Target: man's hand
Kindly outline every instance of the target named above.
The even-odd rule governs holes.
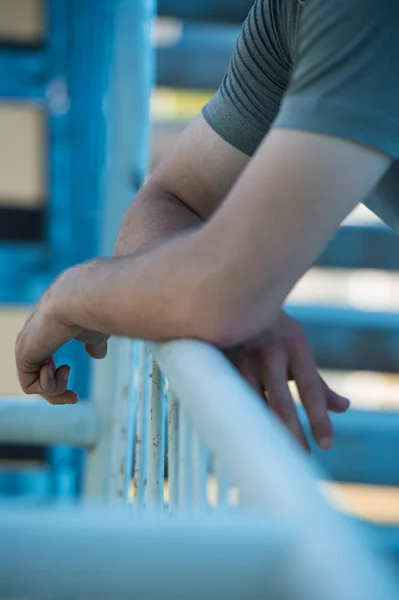
[[[227,352],[227,355],[245,378],[267,402],[269,406],[304,447],[310,449],[298,417],[294,402],[288,384],[288,380],[293,380],[296,384],[302,403],[306,411],[314,438],[322,449],[327,450],[331,448],[333,441],[333,431],[328,411],[340,413],[345,412],[349,406],[349,401],[329,388],[318,372],[309,343],[303,330],[297,321],[282,312],[275,326],[255,339]]]
[[[78,398],[75,391],[68,389],[70,367],[64,364],[57,367],[53,356],[55,352],[70,340],[76,339],[84,343],[86,352],[93,358],[100,359],[106,357],[108,336],[66,323],[58,316],[61,295],[65,299],[68,294],[69,287],[68,282],[73,272],[78,270],[75,268],[64,273],[50,288],[42,298],[39,304],[27,320],[17,338],[15,349],[15,355],[19,381],[23,391],[27,394],[39,394],[51,404],[73,404],[77,402]]]

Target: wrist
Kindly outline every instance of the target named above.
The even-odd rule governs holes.
[[[91,315],[93,306],[95,306],[104,291],[103,284],[107,279],[107,266],[111,259],[94,259],[72,267],[63,272],[50,289],[50,302],[53,307],[52,309],[58,321],[70,327],[77,326],[87,328],[92,320]]]
[[[43,297],[42,301],[44,305],[43,309],[50,314],[60,323],[69,327],[76,325],[75,310],[75,302],[82,302],[83,298],[82,282],[85,276],[86,264],[84,264],[71,267],[64,271],[54,282]]]

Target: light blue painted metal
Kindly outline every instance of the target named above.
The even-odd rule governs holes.
[[[286,310],[302,324],[309,338],[318,365],[322,368],[348,370],[366,370],[396,373],[398,368],[399,360],[399,313],[370,312],[338,307],[289,305]]]
[[[109,6],[118,5],[114,12],[115,24],[118,34],[113,40],[113,49],[110,65],[114,85],[110,86],[103,98],[104,115],[111,125],[107,133],[106,158],[107,172],[106,177],[107,201],[102,207],[101,217],[106,226],[102,228],[99,239],[100,251],[107,253],[112,251],[116,236],[123,216],[134,195],[140,187],[149,168],[149,126],[150,94],[153,83],[154,71],[154,54],[150,41],[152,21],[155,7],[154,0],[142,0],[138,2],[134,0],[108,0]]]
[[[312,455],[322,466],[327,475],[336,481],[392,486],[399,486],[399,470],[397,458],[399,454],[399,412],[394,412],[350,410],[344,415],[338,415],[330,414],[334,430],[335,442],[333,448],[326,453],[317,448],[310,434],[310,427],[301,407],[299,413],[312,448]]]
[[[222,466],[216,461],[217,492],[217,505],[219,509],[225,511],[230,508],[230,493],[231,485],[229,480]]]
[[[298,525],[302,533],[301,543],[295,554],[294,569],[287,581],[286,595],[294,597],[299,593],[309,600],[330,600],[359,598],[370,600],[380,597],[395,600],[398,591],[383,564],[371,553],[366,540],[327,504],[315,484],[315,478],[321,474],[301,452],[283,427],[266,408],[257,395],[240,376],[221,352],[203,343],[195,341],[177,341],[162,345],[150,344],[151,351],[170,383],[189,418],[208,445],[211,451],[224,467],[228,476],[238,485],[242,506],[259,512],[268,512],[276,517],[284,515]]]
[[[214,24],[201,25],[190,23],[184,23],[180,39],[174,44],[161,44],[157,49],[157,85],[176,88],[216,90],[221,83],[227,71],[235,46],[237,38],[240,32],[240,27],[215,26]]]
[[[160,510],[164,504],[164,477],[165,455],[165,435],[166,399],[164,393],[162,376],[156,363],[152,360],[150,378],[148,384],[150,411],[149,451],[148,468],[147,497],[147,508],[154,509]]]
[[[53,494],[52,485],[52,474],[50,468],[46,465],[38,467],[36,466],[23,469],[23,470],[11,466],[7,468],[3,466],[0,470],[0,496],[12,498],[13,505],[19,499],[23,499],[24,503],[36,503],[47,502],[51,499]]]
[[[381,269],[391,271],[399,271],[399,236],[387,227],[381,224],[372,225],[354,226],[345,225],[340,228],[336,235],[321,255],[317,260],[317,265],[325,267],[360,269]]]
[[[201,21],[242,23],[246,17],[249,10],[253,3],[252,0],[203,0],[194,2],[183,0],[159,0],[158,5],[158,12],[161,15],[190,20],[196,20]]]
[[[136,405],[136,398],[130,391],[132,359],[131,354],[132,345],[129,340],[113,338],[109,342],[109,355],[106,360],[102,371],[98,373],[93,388],[93,398],[100,415],[101,423],[101,436],[97,444],[88,454],[86,461],[86,470],[84,496],[86,500],[93,500],[107,504],[113,504],[126,505],[128,500],[130,467],[129,463],[131,456],[133,443],[133,423],[128,421],[132,416],[133,409]]]
[[[126,437],[129,441],[125,446],[125,454],[124,475],[123,489],[125,490],[125,503],[129,504],[131,499],[131,490],[133,474],[134,456],[135,443],[137,423],[138,403],[138,398],[136,384],[137,373],[139,368],[140,354],[140,343],[135,341],[130,344],[130,357],[131,355],[130,367],[128,375],[129,379],[129,389],[128,387],[129,401],[127,407],[128,409],[125,417]]]
[[[178,509],[185,511],[192,508],[193,500],[193,473],[192,469],[193,465],[192,442],[193,430],[190,422],[180,404],[179,411],[178,448]]]
[[[155,4],[150,0],[100,0],[94,3],[89,0],[48,0],[49,38],[40,48],[28,50],[7,48],[0,50],[0,94],[41,104],[48,120],[49,163],[48,174],[49,203],[46,220],[46,236],[41,244],[0,244],[0,299],[11,302],[36,302],[50,282],[60,271],[68,266],[97,254],[109,254],[125,208],[142,181],[148,165],[148,124],[149,102],[153,71],[150,29]],[[50,449],[49,461],[53,466],[53,489],[62,494],[76,490],[77,460],[80,456],[67,446]],[[81,397],[88,398],[91,364],[78,343],[72,343],[58,355],[59,362],[69,362],[73,366],[72,379]],[[111,380],[115,356],[101,365],[104,375],[96,373],[95,378],[106,383],[102,393]],[[111,344],[109,353],[116,352],[116,345]]]
[[[70,177],[71,162],[70,157],[73,150],[71,142],[70,121],[71,100],[68,87],[70,40],[70,4],[64,0],[47,0],[48,41],[46,45],[48,68],[40,73],[45,90],[45,100],[43,108],[47,117],[48,171],[48,201],[46,213],[46,229],[44,241],[48,249],[49,261],[44,271],[34,273],[34,287],[38,297],[61,271],[70,265],[70,248],[76,243],[69,211],[71,194]],[[71,498],[76,497],[78,486],[78,478],[77,463],[81,455],[78,451],[67,446],[56,446],[48,449],[49,462],[52,467],[52,482],[53,494],[59,498]],[[56,359],[61,363],[74,362],[70,347],[58,351]],[[75,373],[73,377],[75,383]]]
[[[0,71],[3,75],[0,79],[0,95],[1,97],[38,102],[42,102],[45,95],[45,87],[43,83],[47,78],[51,69],[50,57],[46,51],[40,48],[36,49],[29,49],[3,46],[0,50]]]
[[[145,345],[141,342],[139,360],[135,380],[136,384],[137,404],[136,431],[135,440],[134,463],[135,501],[134,508],[142,511],[146,506],[146,492],[148,472],[149,442],[149,404],[148,383],[152,361]]]
[[[169,511],[172,515],[176,512],[178,504],[179,476],[178,454],[179,450],[179,404],[174,394],[169,389],[168,400],[168,480],[169,502]]]
[[[60,406],[54,407],[41,400],[29,400],[13,398],[9,399],[2,397],[0,403],[0,443],[11,443],[16,444],[20,443],[36,445],[48,445],[61,443],[89,448],[95,446],[100,436],[100,423],[98,411],[92,403],[81,403],[76,406]]]
[[[113,445],[112,468],[110,475],[113,498],[126,507],[129,501],[130,484],[132,469],[132,463],[135,429],[134,424],[137,407],[137,399],[134,387],[131,387],[132,373],[134,366],[134,347],[130,339],[123,339],[118,342],[117,366],[116,364],[114,395],[110,397],[111,407],[114,403],[117,411],[115,427],[112,434],[114,441]]]
[[[298,533],[282,520],[257,520],[247,517],[214,520],[209,518],[185,519],[154,518],[148,519],[132,518],[108,511],[100,512],[91,506],[84,511],[41,511],[4,509],[0,511],[0,588],[4,597],[73,598],[78,597],[101,598],[172,598],[178,600],[204,599],[259,600],[265,597],[266,590],[270,598],[278,598],[282,566],[292,570],[289,559]]]
[[[209,453],[205,444],[194,427],[192,434],[192,453],[193,463],[192,467],[193,471],[193,508],[196,513],[202,513],[207,507],[207,488],[209,464]]]
[[[104,0],[94,4],[90,1],[86,0],[75,5],[74,11],[83,11],[87,20],[86,24],[92,35],[84,40],[87,49],[86,62],[80,64],[81,72],[75,77],[72,95],[80,103],[79,122],[85,134],[86,145],[81,148],[85,155],[78,155],[77,160],[83,164],[74,163],[74,186],[79,204],[73,206],[72,218],[81,224],[80,233],[84,239],[77,261],[87,257],[87,253],[106,255],[112,254],[117,232],[126,208],[143,180],[148,164],[148,123],[149,105],[152,77],[152,51],[150,41],[150,30],[154,7],[152,0],[137,1],[133,0]],[[100,394],[102,409],[109,414],[113,411],[106,407],[114,401],[113,396],[118,379],[116,368],[118,360],[117,342],[111,342],[106,362],[95,364],[93,371],[93,397],[97,399]],[[144,504],[148,450],[148,399],[145,392],[142,399],[138,398],[139,408],[136,437],[141,439],[140,449],[136,443],[136,455],[138,504]],[[95,489],[94,479],[101,476],[99,472],[101,462],[89,469],[92,489]],[[82,85],[88,76],[91,81],[90,96]],[[85,387],[82,378],[87,380],[87,375],[80,372],[78,376],[79,387]],[[118,494],[126,495],[126,485],[123,491],[118,484],[114,491]],[[82,36],[81,24],[76,21],[76,36]],[[148,372],[149,360],[149,356],[145,360],[144,370]],[[92,173],[87,162],[87,153],[94,169]],[[118,420],[119,425],[126,426],[120,413]],[[126,483],[126,471],[124,467],[122,480]],[[74,50],[80,54],[81,50],[78,44]],[[121,459],[121,452],[117,452],[117,461]]]

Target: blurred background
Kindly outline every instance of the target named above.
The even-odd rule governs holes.
[[[105,35],[101,23],[106,16],[93,1],[0,0],[0,396],[20,398],[21,394],[14,371],[13,349],[15,337],[31,308],[49,282],[65,267],[97,254],[99,224],[104,217],[101,207],[101,150],[105,133],[103,95],[102,56],[95,51],[102,46],[95,36]],[[291,294],[288,302],[293,314],[299,317],[309,334],[319,366],[329,384],[352,401],[353,408],[378,413],[399,410],[399,240],[363,206],[351,215],[327,250]],[[190,0],[161,0],[151,36],[156,50],[156,81],[151,100],[151,169],[165,156],[186,123],[199,112],[218,86],[226,70],[242,23],[252,0]],[[0,493],[17,499],[70,498],[78,492],[80,453],[68,448],[43,448],[0,445]],[[392,477],[380,477],[379,486],[349,483],[329,484],[330,495],[342,508],[374,521],[392,523],[399,521],[399,494],[392,484],[399,478],[399,446],[376,424],[376,429],[367,430],[367,452],[362,445],[364,472],[377,471],[390,454]],[[74,344],[65,353],[73,365],[74,382],[83,398],[89,395],[90,363]],[[139,176],[132,171],[132,195]],[[352,459],[341,454],[340,461]],[[89,47],[85,36],[92,36]]]

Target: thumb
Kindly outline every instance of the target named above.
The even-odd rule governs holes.
[[[85,350],[88,355],[95,359],[102,359],[106,357],[107,353],[107,339],[104,340],[97,343],[85,343]]]

